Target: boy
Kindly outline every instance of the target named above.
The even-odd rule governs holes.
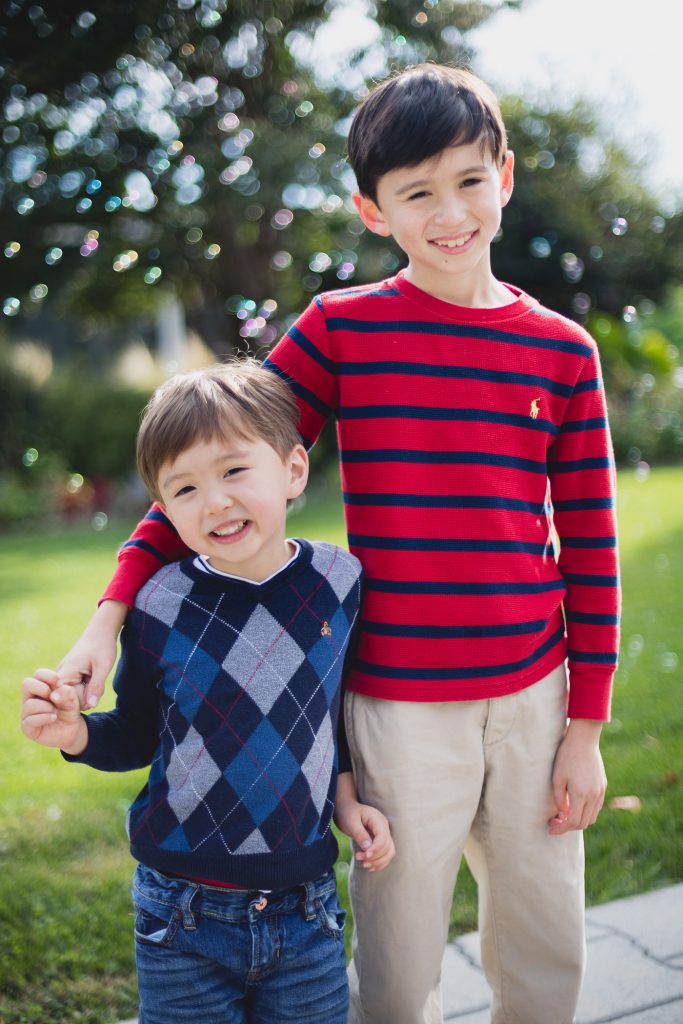
[[[611,684],[617,658],[619,609],[613,463],[597,347],[585,330],[494,277],[489,252],[513,188],[513,161],[496,98],[478,78],[458,69],[423,64],[381,84],[357,110],[349,135],[349,156],[359,184],[355,207],[368,230],[396,240],[408,258],[407,268],[388,281],[318,296],[273,351],[266,365],[289,382],[299,402],[301,434],[312,444],[329,414],[336,416],[349,547],[363,563],[366,583],[359,644],[347,685],[347,729],[359,794],[388,814],[398,853],[388,872],[371,877],[354,870],[350,889],[356,926],[352,969],[352,1024],[436,1024],[441,1021],[440,968],[455,880],[463,849],[479,886],[479,918],[483,963],[493,994],[493,1024],[568,1024],[573,1020],[584,964],[582,830],[597,819],[607,785],[599,749],[600,724],[609,718]],[[169,527],[152,512],[120,555],[120,567],[87,636],[66,663],[69,671],[95,672],[100,690],[106,663],[98,663],[98,646],[136,588],[156,564],[175,550]]]
[[[347,754],[341,744],[338,782],[335,746],[343,664],[359,608],[360,566],[354,557],[332,545],[285,539],[286,504],[304,491],[309,463],[297,432],[298,407],[285,383],[255,364],[243,363],[174,378],[156,391],[145,411],[138,437],[138,466],[144,482],[185,543],[202,555],[162,568],[142,589],[126,624],[115,684],[117,700],[115,711],[81,717],[75,687],[61,685],[57,674],[44,669],[23,683],[22,726],[27,736],[45,745],[61,747],[66,758],[113,772],[151,765],[147,783],[130,808],[127,826],[133,855],[138,861],[134,883],[136,958],[140,996],[140,1024],[171,1024],[192,1018],[207,1024],[222,1021],[345,1023],[349,1007],[342,920],[333,867],[338,850],[330,824],[336,796],[336,823],[360,844],[360,862],[370,870],[382,869],[394,851],[385,816],[357,802]]]

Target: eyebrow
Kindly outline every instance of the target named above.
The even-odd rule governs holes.
[[[427,185],[431,182],[431,178],[418,179],[406,184],[395,190],[394,195],[399,196],[416,188]],[[457,172],[457,177],[465,177],[474,173],[484,173],[487,169],[485,165],[476,165]]]
[[[245,459],[248,456],[246,452],[239,450],[227,450],[212,461],[213,466],[225,461],[237,461]],[[187,470],[183,472],[173,474],[159,481],[159,487],[167,488],[179,480],[192,475],[192,470]]]

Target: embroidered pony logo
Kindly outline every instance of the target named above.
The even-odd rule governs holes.
[[[530,412],[530,417],[534,419],[538,417],[540,409],[540,402],[541,400],[540,397],[531,401]]]
[[[327,620],[324,620],[320,631],[321,636],[328,637],[332,637],[332,631]]]

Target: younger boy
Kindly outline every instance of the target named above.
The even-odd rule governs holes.
[[[141,589],[123,632],[115,711],[81,717],[75,687],[60,685],[58,675],[45,669],[23,683],[22,728],[36,742],[61,748],[68,759],[111,772],[151,765],[147,783],[130,808],[127,829],[137,866],[133,890],[141,1024],[184,1022],[301,1022],[346,1024],[348,1005],[343,922],[333,867],[338,851],[331,825],[336,797],[336,823],[360,844],[359,860],[372,871],[386,866],[394,852],[385,816],[357,802],[343,741],[337,771],[336,740],[343,666],[360,606],[360,565],[353,556],[329,544],[285,539],[286,503],[303,492],[309,463],[297,432],[298,410],[288,387],[256,364],[243,363],[174,378],[156,391],[146,409],[137,440],[140,475],[185,543],[201,555],[164,567]]]
[[[398,852],[389,870],[373,877],[354,870],[350,884],[355,923],[351,1021],[355,1024],[440,1024],[439,980],[454,885],[463,849],[479,885],[479,917],[483,964],[493,992],[493,1024],[569,1024],[573,1019],[584,966],[583,863],[582,830],[596,820],[607,786],[599,748],[600,724],[609,718],[611,685],[617,657],[619,609],[613,462],[597,346],[584,329],[492,275],[490,250],[513,187],[513,161],[496,98],[476,76],[457,69],[423,64],[381,84],[357,110],[349,137],[349,156],[359,184],[355,204],[367,229],[399,242],[408,266],[388,281],[319,295],[271,353],[267,365],[290,384],[299,402],[301,434],[312,444],[329,414],[336,417],[349,547],[363,563],[366,581],[359,645],[347,684],[347,727],[358,793],[388,814]],[[68,669],[104,676],[98,646],[143,578],[176,547],[170,528],[153,510],[120,554],[120,566],[88,635],[67,660]]]

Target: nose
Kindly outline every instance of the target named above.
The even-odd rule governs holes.
[[[459,193],[453,193],[452,195],[442,198],[435,212],[434,219],[437,224],[446,225],[450,227],[459,226],[464,222],[466,215],[466,205],[463,199]]]
[[[205,504],[206,512],[211,515],[219,513],[232,506],[233,500],[225,480],[212,484],[205,494]]]

